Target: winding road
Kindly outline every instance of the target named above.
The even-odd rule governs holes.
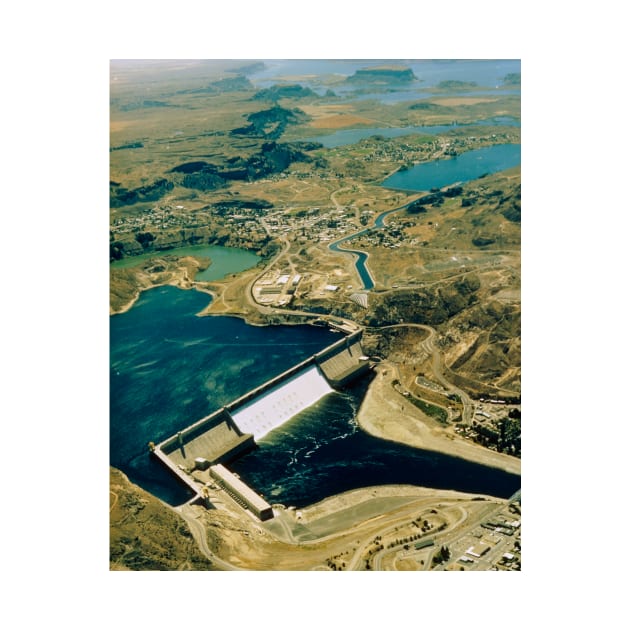
[[[471,424],[474,412],[474,403],[466,393],[446,379],[443,372],[443,362],[441,353],[435,344],[437,333],[435,329],[427,325],[411,323],[403,323],[377,327],[380,330],[396,328],[417,328],[428,332],[429,336],[421,344],[422,349],[432,358],[432,368],[435,378],[445,389],[459,397],[462,403],[462,422],[466,424]]]
[[[183,518],[189,527],[192,535],[200,550],[211,562],[214,566],[222,570],[232,571],[236,570],[239,571],[243,569],[224,560],[214,555],[208,546],[205,527],[194,514],[193,509],[187,504],[172,508]]]

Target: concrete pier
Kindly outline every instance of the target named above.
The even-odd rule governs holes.
[[[331,385],[338,388],[344,386],[368,370],[370,365],[368,358],[364,355],[361,345],[362,332],[360,331],[348,336],[313,356],[314,359]]]

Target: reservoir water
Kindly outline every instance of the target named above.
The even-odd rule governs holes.
[[[159,442],[338,340],[341,334],[313,326],[284,326],[262,327],[250,326],[240,319],[229,317],[197,317],[197,313],[208,305],[210,297],[206,294],[166,286],[143,292],[132,310],[110,317],[110,463],[123,470],[133,481],[169,502],[181,502],[186,496],[163,466],[149,456],[147,445],[149,441]]]
[[[132,310],[110,318],[110,462],[144,488],[173,505],[185,501],[189,495],[162,465],[149,456],[147,442],[159,442],[340,338],[340,334],[312,326],[251,327],[238,318],[195,316],[209,302],[206,294],[162,286],[143,293]],[[342,491],[373,484],[401,483],[462,490],[507,497],[520,487],[520,477],[454,458],[404,446],[371,437],[356,426],[355,415],[367,383],[364,379],[355,389],[327,394],[321,401],[265,436],[256,450],[230,466],[271,502],[302,506]]]

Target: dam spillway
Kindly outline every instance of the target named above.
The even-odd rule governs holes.
[[[288,420],[315,403],[327,394],[334,391],[316,364],[304,368],[294,375],[276,385],[269,388],[249,402],[231,412],[234,422],[242,433],[248,433],[253,435],[255,440],[259,440],[272,430],[282,425]]]

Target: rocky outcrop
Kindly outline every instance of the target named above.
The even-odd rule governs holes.
[[[210,83],[206,86],[199,88],[180,90],[175,94],[205,94],[216,95],[225,93],[252,90],[255,88],[246,76],[240,74],[234,77],[227,77]]]
[[[290,85],[274,85],[269,88],[263,89],[256,93],[252,100],[263,100],[276,102],[281,99],[285,98],[289,99],[312,98],[318,98],[318,95],[312,89],[296,84]]]
[[[297,108],[291,109],[287,109],[277,105],[269,109],[253,113],[246,116],[250,124],[244,127],[237,128],[231,131],[229,135],[236,136],[244,136],[271,139],[276,139],[280,137],[288,125],[306,123],[310,118],[303,111]]]
[[[220,169],[217,165],[203,161],[186,162],[171,169],[170,173],[185,173],[180,183],[185,187],[200,190],[214,190],[227,186],[229,181],[236,180],[253,181],[275,173],[283,172],[294,162],[308,162],[312,160],[302,149],[311,150],[320,146],[315,143],[277,143],[272,141],[263,143],[260,151],[247,158],[239,157],[231,158],[226,166]]]
[[[156,179],[152,184],[130,190],[115,182],[110,182],[110,207],[115,208],[140,202],[157,201],[173,188],[173,183],[164,178]]]
[[[411,69],[400,66],[385,66],[381,67],[376,67],[361,69],[357,70],[354,74],[346,79],[347,82],[354,83],[370,83],[391,84],[408,83],[418,80]]]

